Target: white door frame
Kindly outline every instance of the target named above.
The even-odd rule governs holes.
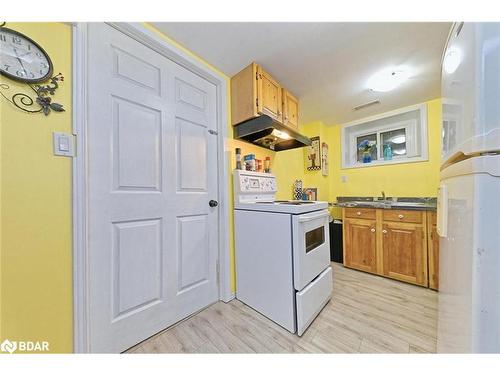
[[[73,132],[76,136],[77,157],[73,158],[73,256],[74,346],[74,352],[81,353],[89,352],[88,327],[89,310],[88,305],[89,292],[88,287],[89,274],[87,255],[87,145],[86,140],[87,118],[87,97],[93,93],[88,92],[87,83],[87,53],[87,23],[82,23],[72,24],[73,30]],[[231,205],[229,201],[227,168],[229,164],[229,152],[225,152],[225,141],[228,135],[227,90],[227,78],[213,70],[191,55],[163,38],[140,23],[108,23],[113,27],[137,41],[207,80],[215,85],[217,94],[218,168],[219,236],[218,262],[219,300],[227,302],[235,297],[230,287],[229,222]]]

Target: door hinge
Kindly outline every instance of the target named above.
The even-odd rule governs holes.
[[[259,106],[259,102],[257,97],[256,99],[256,106],[258,109]]]
[[[257,71],[256,73],[256,80],[260,79],[259,78],[259,75]]]

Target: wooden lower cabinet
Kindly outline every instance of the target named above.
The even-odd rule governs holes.
[[[415,224],[392,222],[383,222],[382,228],[382,251],[383,267],[382,271],[383,275],[389,277],[403,281],[424,286],[428,286],[427,269],[427,251],[426,234],[423,226]]]
[[[429,283],[429,287],[433,289],[438,290],[439,286],[439,237],[437,233],[437,220],[435,212],[427,212],[428,230],[428,263]]]
[[[344,237],[343,241],[344,245],[344,265],[364,271],[369,272],[376,273],[377,269],[376,256],[376,237],[375,233],[376,221],[372,220],[353,219],[349,219],[344,222]]]
[[[437,277],[433,267],[437,264],[437,257],[430,258],[435,254],[436,244],[428,242],[429,231],[432,231],[432,225],[428,225],[429,218],[432,217],[433,212],[403,210],[393,211],[381,209],[365,209],[359,214],[351,208],[344,208],[343,212],[344,244],[344,266],[414,284],[437,289],[437,285],[429,278]],[[353,218],[354,215],[365,217],[365,219]]]

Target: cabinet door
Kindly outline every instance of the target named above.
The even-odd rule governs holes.
[[[436,222],[436,213],[432,212],[428,212],[428,253],[429,275],[429,287],[433,289],[438,290],[439,284],[439,237],[437,233]]]
[[[288,126],[298,131],[298,102],[297,98],[292,95],[289,91],[283,89],[282,93],[283,105],[283,121],[284,125]]]
[[[428,285],[427,274],[427,267],[426,234],[422,225],[406,223],[383,222],[382,229],[383,269],[383,275],[396,279],[424,286]]]
[[[258,71],[259,80],[258,81],[258,113],[265,114],[275,119],[280,122],[282,122],[282,106],[281,93],[282,89],[278,82],[274,80],[271,76],[260,67],[259,66]]]
[[[376,271],[376,220],[367,220],[345,219],[343,227],[344,229],[344,237],[343,241],[344,247],[344,265],[347,267],[355,268],[363,271],[375,273]]]

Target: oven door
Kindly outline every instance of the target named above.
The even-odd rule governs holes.
[[[328,223],[329,213],[327,209],[300,215],[294,215],[292,220],[293,232],[293,255],[294,277],[294,286],[296,290],[300,291],[330,265],[330,252]]]

